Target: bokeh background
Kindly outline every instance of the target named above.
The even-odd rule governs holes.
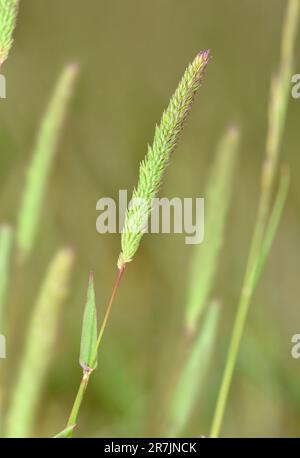
[[[56,349],[44,391],[34,436],[51,436],[63,427],[68,416],[81,376],[78,358],[82,316],[89,270],[94,270],[99,314],[103,313],[116,273],[116,262],[120,249],[119,234],[98,235],[96,231],[96,201],[103,196],[117,198],[119,189],[132,189],[137,179],[138,165],[153,137],[154,127],[187,65],[199,50],[211,48],[213,58],[183,136],[164,181],[163,195],[185,197],[204,196],[205,184],[218,140],[226,127],[233,122],[242,130],[240,156],[226,234],[213,293],[222,303],[222,317],[209,373],[185,433],[189,436],[208,434],[246,263],[259,193],[260,170],[265,146],[270,79],[278,65],[285,0],[235,0],[159,0],[145,1],[87,0],[27,0],[22,2],[12,52],[2,71],[7,78],[7,99],[0,102],[0,220],[14,223],[37,130],[58,75],[66,63],[76,60],[80,65],[80,73],[50,179],[36,249],[28,264],[16,313],[18,317],[14,335],[8,336],[8,357],[0,366],[9,365],[13,374],[22,353],[25,332],[36,294],[50,260],[59,247],[72,246],[77,256],[70,291],[64,306]],[[176,351],[186,294],[189,265],[195,247],[184,244],[184,235],[147,235],[122,284],[102,347],[98,369],[93,376],[82,408],[77,434],[81,436],[139,436],[160,435],[163,401],[169,389],[169,375],[178,362]],[[276,240],[252,304],[231,391],[222,434],[226,436],[292,436],[300,434],[300,361],[291,358],[291,337],[300,331],[299,304],[300,233],[299,136],[300,102],[291,98],[282,149],[282,162],[291,164],[292,180],[288,201]],[[295,71],[300,74],[299,35]]]

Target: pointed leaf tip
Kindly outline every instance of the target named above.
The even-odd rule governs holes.
[[[89,277],[89,283],[88,287],[87,298],[83,319],[81,340],[80,353],[80,364],[84,370],[90,369],[93,370],[97,367],[97,361],[93,361],[93,355],[94,357],[97,341],[97,315],[95,299],[94,283],[94,279],[93,272],[90,272]]]
[[[56,434],[53,438],[69,438],[71,433],[76,426],[75,424],[70,426],[69,426],[60,432]]]

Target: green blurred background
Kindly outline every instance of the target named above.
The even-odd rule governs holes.
[[[56,80],[66,62],[80,62],[80,74],[51,175],[37,245],[23,278],[21,300],[16,311],[17,323],[13,336],[8,336],[8,359],[0,365],[10,365],[14,373],[22,349],[25,331],[35,297],[49,261],[58,248],[66,245],[75,248],[76,260],[70,293],[65,303],[56,351],[46,384],[35,436],[49,436],[62,429],[68,416],[81,375],[78,359],[82,314],[89,270],[94,270],[99,314],[103,313],[116,273],[116,263],[120,248],[119,234],[98,235],[96,231],[96,201],[103,196],[117,198],[119,189],[132,189],[137,179],[138,165],[153,137],[154,127],[187,65],[199,50],[211,48],[213,57],[187,126],[164,181],[163,196],[204,197],[205,183],[217,143],[225,128],[234,121],[241,130],[242,140],[234,193],[213,296],[222,301],[222,315],[214,355],[204,389],[200,394],[185,435],[208,434],[246,263],[259,193],[260,170],[265,144],[270,78],[278,66],[285,0],[235,0],[153,0],[149,2],[138,0],[27,0],[22,2],[12,52],[2,71],[7,78],[7,99],[0,102],[0,220],[14,223],[36,132]],[[103,344],[97,370],[93,376],[81,412],[78,432],[79,436],[137,436],[161,434],[162,404],[170,385],[170,373],[178,363],[176,347],[180,334],[190,260],[195,247],[184,244],[184,235],[146,235],[120,290]],[[292,181],[288,201],[276,240],[253,302],[230,395],[223,431],[224,436],[293,436],[298,434],[300,425],[300,362],[290,356],[292,334],[300,333],[299,302],[300,197],[298,129],[300,102],[291,98],[282,150],[282,161],[291,165]],[[299,35],[295,73],[300,73]]]

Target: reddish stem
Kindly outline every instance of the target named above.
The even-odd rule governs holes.
[[[112,306],[114,302],[117,291],[124,272],[127,264],[123,264],[119,270],[117,278],[113,288],[109,303],[106,310],[101,326],[98,337],[97,342],[95,354],[93,360],[96,361],[97,357],[97,355],[101,341],[109,318]]]

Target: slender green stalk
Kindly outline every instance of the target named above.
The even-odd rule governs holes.
[[[119,270],[117,278],[115,284],[113,288],[111,297],[105,314],[102,323],[98,336],[96,347],[92,360],[93,362],[93,367],[97,360],[97,356],[104,333],[111,311],[119,285],[123,276],[125,269],[126,265],[123,265]]]
[[[247,281],[242,291],[234,326],[227,357],[225,369],[215,411],[211,430],[210,437],[215,438],[219,436],[225,411],[228,395],[237,358],[241,340],[250,303],[253,293],[258,281],[270,250],[278,227],[286,199],[289,183],[288,175],[284,174],[282,178],[269,223],[266,229],[266,234],[262,244],[261,254],[255,260],[252,266],[252,270],[248,274]]]
[[[67,425],[66,429],[76,424],[79,411],[83,400],[84,394],[86,390],[91,372],[92,371],[84,371],[84,375],[83,376],[76,396],[71,412]],[[71,437],[73,432],[72,428],[67,435],[67,437]]]
[[[73,252],[69,249],[63,249],[57,253],[50,265],[35,306],[26,339],[24,354],[21,363],[20,371],[9,410],[7,415],[6,428],[5,432],[7,437],[28,437],[30,434],[35,421],[38,405],[47,371],[53,355],[53,349],[57,331],[60,321],[60,313],[63,302],[69,289],[69,281],[73,260]]]
[[[266,155],[262,170],[261,191],[257,217],[245,276],[228,352],[227,358],[213,419],[211,431],[211,437],[219,437],[232,379],[251,300],[258,278],[258,264],[262,270],[261,253],[262,247],[265,246],[267,233],[265,235],[270,210],[270,206],[277,170],[278,160],[290,91],[290,79],[293,69],[293,59],[300,5],[299,0],[289,0],[283,28],[280,69],[278,74],[273,80],[269,112],[269,124],[266,147]]]
[[[41,213],[43,201],[49,176],[57,147],[60,133],[65,119],[70,98],[72,94],[77,72],[77,65],[71,64],[64,69],[59,79],[39,131],[34,149],[32,161],[28,170],[27,178],[20,209],[19,211],[16,238],[19,260],[24,261],[30,254],[33,247],[38,229],[38,225]]]
[[[18,10],[19,0],[0,0],[0,67],[7,58],[13,43],[13,32],[15,27],[17,14]]]

